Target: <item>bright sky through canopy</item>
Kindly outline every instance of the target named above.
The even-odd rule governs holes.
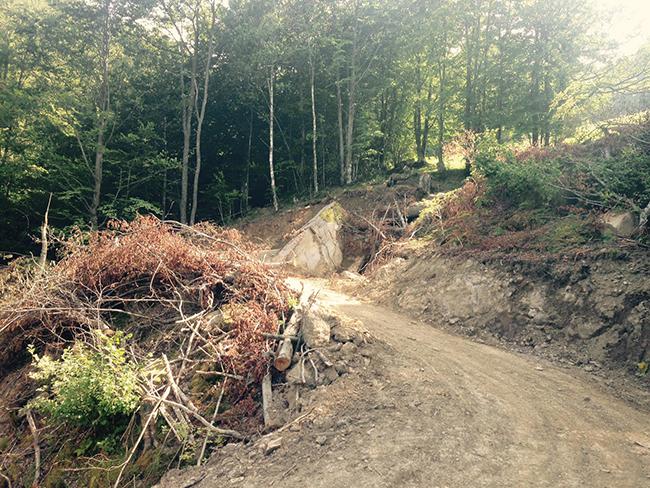
[[[650,0],[592,0],[597,8],[604,11],[606,14],[604,21],[606,28],[606,32],[618,43],[621,54],[629,54],[633,53],[645,43],[650,41]]]

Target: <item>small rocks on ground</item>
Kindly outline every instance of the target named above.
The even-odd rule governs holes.
[[[282,440],[281,436],[276,438],[272,439],[267,442],[264,448],[264,452],[266,456],[277,450],[282,446]]]

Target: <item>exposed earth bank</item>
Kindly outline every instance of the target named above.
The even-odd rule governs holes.
[[[650,263],[646,254],[621,252],[617,256],[593,255],[579,259],[558,259],[530,262],[513,258],[506,260],[481,260],[473,258],[425,255],[394,259],[376,271],[367,282],[362,294],[376,301],[387,303],[436,326],[487,341],[495,338],[526,352],[532,352],[560,362],[580,366],[590,373],[605,369],[625,369],[629,376],[636,376],[639,383],[648,383],[647,364],[650,351]]]

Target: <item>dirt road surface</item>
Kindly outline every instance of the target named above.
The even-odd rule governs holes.
[[[337,410],[330,419],[321,418],[310,428],[287,434],[282,449],[269,455],[239,452],[234,455],[241,461],[230,475],[223,471],[224,462],[217,454],[208,466],[192,472],[192,487],[242,486],[249,487],[275,486],[312,488],[409,487],[550,487],[631,488],[650,487],[650,414],[610,395],[585,374],[559,369],[552,364],[450,335],[382,307],[366,303],[323,288],[318,298],[325,304],[350,317],[359,319],[374,336],[384,343],[376,360],[373,376],[330,393]]]

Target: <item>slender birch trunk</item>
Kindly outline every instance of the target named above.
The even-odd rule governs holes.
[[[274,71],[275,67],[271,66],[268,83],[269,101],[269,167],[271,183],[272,199],[273,207],[275,211],[279,210],[276,187],[273,158],[274,152]]]
[[[318,173],[317,150],[317,124],[316,113],[315,90],[315,68],[313,62],[311,62],[310,65],[311,97],[312,125],[312,142],[313,164],[313,185],[314,193],[318,193],[319,189],[318,184]]]

